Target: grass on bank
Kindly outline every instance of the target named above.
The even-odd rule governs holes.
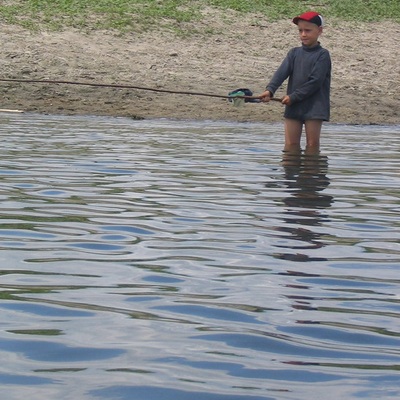
[[[73,27],[86,30],[101,29],[114,29],[121,32],[134,31],[138,32],[151,29],[168,28],[182,33],[186,30],[195,30],[190,24],[194,25],[202,20],[204,11],[208,6],[222,10],[230,10],[242,13],[254,13],[264,15],[267,19],[272,21],[290,17],[310,9],[315,9],[328,18],[336,18],[349,21],[377,21],[386,19],[400,22],[400,0],[322,0],[316,1],[286,0],[112,0],[9,0],[0,4],[0,17],[3,22],[19,25],[30,30],[60,30],[66,27]]]

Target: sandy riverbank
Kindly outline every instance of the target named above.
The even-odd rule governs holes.
[[[199,35],[179,39],[169,32],[133,33],[122,37],[113,32],[100,32],[84,33],[76,31],[30,33],[17,26],[0,25],[0,38],[2,45],[2,54],[0,58],[1,78],[64,80],[101,83],[125,84],[151,88],[227,95],[233,88],[248,87],[257,95],[263,90],[267,81],[290,48],[299,45],[296,28],[289,20],[270,22],[264,17],[239,18],[234,25],[225,24],[216,14],[209,16],[206,24],[220,32],[212,35]],[[360,24],[356,26],[338,21],[328,21],[320,43],[331,52],[333,64],[332,97],[332,122],[354,124],[400,124],[400,64],[398,60],[398,40],[400,36],[400,25],[393,22]],[[279,103],[261,104],[247,104],[243,107],[234,107],[225,100],[198,96],[157,93],[149,91],[62,85],[21,84],[0,82],[1,108],[16,109],[41,113],[128,116],[136,118],[159,118],[281,122],[283,108]],[[277,95],[285,93],[283,88]]]

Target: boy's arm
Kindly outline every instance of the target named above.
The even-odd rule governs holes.
[[[292,51],[289,51],[289,52],[279,67],[274,74],[272,78],[266,87],[266,91],[263,93],[269,92],[270,94],[271,99],[276,91],[289,76],[291,72],[291,68],[292,63],[291,61],[292,55]]]

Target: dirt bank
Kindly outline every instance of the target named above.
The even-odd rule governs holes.
[[[299,45],[296,27],[288,20],[270,23],[266,18],[254,16],[238,19],[235,24],[224,24],[217,14],[209,17],[207,25],[219,33],[178,38],[169,32],[133,33],[122,37],[113,32],[100,32],[84,33],[76,31],[30,33],[17,26],[0,25],[0,38],[2,45],[0,78],[41,79],[124,84],[159,89],[208,93],[223,95],[238,87],[247,87],[257,94],[263,90],[267,81],[290,48]],[[332,122],[354,124],[400,124],[400,64],[398,60],[398,40],[400,36],[400,25],[393,22],[354,25],[337,21],[328,21],[320,43],[331,51],[333,64],[332,99]],[[0,108],[17,109],[42,113],[129,116],[137,118],[159,118],[252,121],[281,121],[283,108],[279,103],[261,104],[247,104],[243,107],[234,107],[225,100],[198,96],[167,94],[148,91],[60,85],[21,84],[0,82],[1,103]],[[277,95],[285,93],[283,88]]]

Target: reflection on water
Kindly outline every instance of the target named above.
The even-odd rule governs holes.
[[[287,208],[283,213],[283,221],[286,223],[276,229],[284,233],[283,238],[287,237],[288,232],[293,239],[300,242],[296,245],[291,244],[289,248],[298,250],[297,254],[289,253],[276,253],[274,257],[296,261],[319,261],[326,260],[326,258],[311,257],[301,253],[302,248],[312,249],[324,246],[323,241],[321,241],[321,234],[307,228],[307,226],[321,226],[325,221],[329,221],[329,217],[323,213],[323,209],[330,207],[333,201],[333,196],[322,192],[326,189],[330,183],[328,175],[328,157],[320,154],[309,154],[298,151],[285,151],[283,154],[282,163],[284,170],[284,179],[282,183],[286,189],[287,195],[283,200]]]
[[[1,153],[0,164],[0,266],[0,354],[3,360],[0,370],[0,397],[6,399],[152,399],[195,400],[342,399],[397,399],[400,395],[399,267],[400,263],[399,233],[400,135],[399,127],[366,127],[326,126],[321,154],[282,152],[283,134],[281,125],[159,121],[134,121],[123,119],[2,114],[0,118]]]

